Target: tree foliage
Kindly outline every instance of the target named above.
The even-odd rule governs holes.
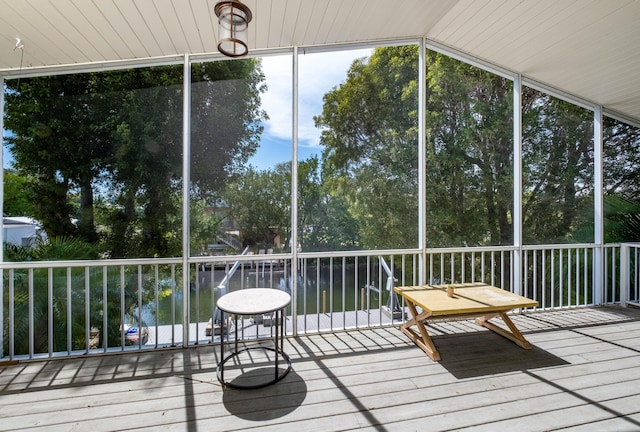
[[[32,216],[41,221],[46,232],[52,236],[71,236],[96,244],[102,235],[103,247],[110,257],[176,256],[180,254],[182,169],[182,121],[183,91],[181,66],[164,66],[116,71],[32,78],[7,83],[5,125],[12,132],[7,141],[19,173],[34,177],[33,194],[38,197]],[[194,64],[191,129],[192,161],[191,183],[194,197],[211,199],[219,195],[227,179],[238,173],[257,147],[265,114],[260,108],[260,92],[264,90],[262,73],[257,59]],[[77,193],[79,204],[75,209],[70,198]],[[102,218],[96,223],[96,208]]]
[[[635,242],[640,241],[640,201],[636,200],[634,201],[618,195],[605,195],[604,204],[604,208],[606,217],[605,222],[605,242]]]
[[[322,196],[306,198],[320,204],[329,197],[340,197],[357,226],[355,238],[363,248],[414,247],[417,236],[417,50],[413,47],[386,47],[376,49],[371,57],[354,61],[345,81],[325,95],[322,115],[316,117],[316,125],[323,128],[321,143],[325,146],[322,158]],[[427,79],[425,180],[426,240],[429,247],[496,245],[513,245],[513,171],[514,157],[513,126],[513,81],[441,54],[427,51],[426,60]],[[593,242],[594,211],[593,112],[526,87],[522,97],[523,110],[523,205],[522,209],[524,240],[528,244],[583,241]],[[638,128],[608,119],[605,127],[605,189],[625,197],[638,197],[637,181],[640,164],[638,156]]]
[[[14,169],[4,169],[4,190],[3,211],[4,215],[11,216],[31,216],[35,214],[35,208],[36,198],[31,192],[33,189],[33,181],[30,177],[18,174]]]
[[[341,195],[331,191],[330,187],[324,182],[319,158],[315,156],[298,163],[298,202],[299,246],[305,251],[353,250],[361,247],[360,233],[356,219],[350,214],[347,200]]]
[[[434,247],[512,244],[511,216],[513,201],[513,146],[512,83],[508,80],[441,54],[433,52],[427,52],[426,175],[427,244]]]
[[[239,224],[243,239],[243,246],[256,246],[264,248],[270,248],[277,239],[285,246],[289,244],[291,229],[291,164],[279,164],[272,170],[257,170],[251,167],[236,181],[229,184],[227,190],[227,202],[232,203],[228,215]]]
[[[363,248],[404,248],[417,246],[417,167],[418,156],[417,113],[418,90],[417,81],[417,46],[403,46],[377,49],[369,59],[358,59],[352,64],[345,82],[325,95],[322,115],[315,117],[316,127],[322,127],[321,143],[324,147],[322,158],[322,177],[327,195],[340,204],[348,205],[348,214],[358,223],[358,236],[353,243],[360,242]],[[346,232],[353,230],[349,218],[338,218],[335,222],[347,222]]]
[[[586,227],[593,226],[593,184],[593,114],[585,109],[526,87],[523,94],[523,231],[525,243],[533,244],[563,242],[570,241],[574,233]],[[590,238],[583,241],[594,241]]]
[[[322,133],[323,167],[331,191],[344,198],[349,212],[357,222],[364,248],[417,247],[418,221],[418,86],[417,77],[418,51],[415,46],[378,48],[369,59],[360,59],[354,62],[344,83],[325,95],[323,113],[316,118],[317,125],[327,128]],[[508,244],[512,237],[510,218],[512,203],[512,147],[511,82],[437,53],[427,54],[426,177],[427,244],[432,247],[461,245]]]
[[[604,134],[603,141],[604,147],[603,172],[604,194],[609,195],[618,195],[628,200],[640,201],[640,157],[640,128],[613,119],[605,116],[604,123]]]
[[[19,86],[8,80],[6,125],[14,133],[7,138],[18,171],[7,174],[9,193],[13,180],[36,198],[30,207],[23,202],[17,208],[42,221],[50,235],[77,237],[93,243],[100,237],[103,247],[112,257],[171,256],[181,253],[182,129],[182,68],[170,66],[121,71],[24,79]],[[299,243],[304,250],[417,247],[418,239],[418,50],[416,46],[378,47],[370,57],[354,60],[343,83],[325,94],[322,113],[315,117],[316,126],[322,129],[323,154],[298,163]],[[512,81],[430,50],[426,54],[425,221],[427,247],[513,244],[513,86]],[[291,168],[285,164],[262,172],[246,165],[256,151],[266,114],[260,108],[260,95],[265,89],[259,60],[232,60],[192,65],[191,174],[192,249],[200,251],[220,234],[225,216],[232,217],[241,227],[245,245],[272,246],[276,238],[286,244],[290,238]],[[592,112],[532,89],[523,88],[523,229],[525,243],[593,241],[594,164]],[[638,197],[638,129],[609,119],[605,125],[605,192],[632,201]],[[220,211],[206,213],[210,205],[218,206]]]

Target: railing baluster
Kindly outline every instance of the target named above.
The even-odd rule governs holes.
[[[107,352],[108,348],[108,333],[107,329],[109,324],[108,319],[108,268],[105,264],[103,267],[103,321],[102,330],[100,334],[102,340],[103,348],[103,352]]]
[[[125,333],[125,267],[123,264],[120,268],[120,330],[121,338],[120,345],[121,351],[124,351],[125,345],[126,334]]]
[[[579,306],[581,302],[580,300],[581,292],[581,288],[585,281],[581,280],[581,268],[580,263],[581,263],[580,259],[581,255],[584,251],[579,248],[576,248],[575,253],[575,286],[574,290],[572,294],[574,297],[574,306]]]
[[[321,278],[320,276],[321,272],[321,262],[320,258],[317,259],[316,274],[316,288],[317,296],[316,294],[317,299],[316,303],[317,319],[317,329],[320,329],[320,321],[321,313],[325,313],[322,309],[321,300],[321,282],[320,284]]]
[[[617,278],[613,276],[612,281],[612,302],[620,301],[621,295],[617,297],[616,297],[615,293],[618,292],[617,287]],[[612,252],[611,264],[612,268],[612,274],[615,275],[617,274],[617,265],[616,255]]]
[[[455,283],[455,261],[454,252],[451,252],[450,255],[450,279],[449,277],[450,283]]]
[[[34,275],[33,273],[34,269],[30,268],[28,272],[28,320],[29,354],[29,358],[32,359],[34,355],[34,279]],[[69,326],[71,321],[69,319]]]
[[[523,254],[523,261],[522,265],[523,269],[522,273],[523,285],[523,295],[526,296],[528,295],[528,278],[526,272],[528,268],[528,255],[527,251],[523,251],[522,256]]]
[[[48,353],[49,357],[52,357],[54,352],[54,327],[53,304],[53,268],[49,267],[47,270],[47,299],[48,303],[47,307],[48,315],[48,326],[47,324],[48,332]]]
[[[551,249],[549,253],[551,260],[551,280],[549,281],[551,286],[551,290],[549,294],[551,295],[551,307],[555,307],[556,303],[556,295],[555,290],[556,286],[555,281],[555,263],[556,253],[555,249]]]
[[[566,272],[562,272],[567,274],[566,296],[567,306],[571,306],[570,297],[572,286],[571,267],[572,269],[571,250],[572,249],[568,248],[566,249],[567,257],[567,261]],[[565,278],[563,277],[561,281]],[[563,267],[560,268],[563,269]]]
[[[90,267],[86,265],[85,270],[85,329],[85,333],[86,353],[88,354],[91,349],[91,327],[90,304]]]
[[[354,257],[354,302],[355,320],[355,324],[356,328],[359,327],[359,305],[358,301],[359,297],[359,288],[358,290],[359,285],[358,256]]]
[[[182,322],[175,316],[182,308],[175,309],[177,301],[187,302],[189,316],[183,321],[196,330],[187,332],[186,345],[201,343],[200,332],[206,321],[214,318],[216,301],[219,296],[216,285],[215,265],[223,265],[231,278],[229,263],[235,261],[239,269],[228,288],[251,287],[254,274],[248,270],[255,257],[193,257],[189,268],[177,268],[178,260],[121,260],[88,262],[40,263],[4,263],[7,305],[3,311],[5,356],[29,359],[47,356],[90,354],[176,345],[176,330]],[[320,332],[372,327],[394,323],[394,318],[383,309],[393,292],[386,289],[394,285],[480,281],[507,289],[521,282],[524,295],[540,302],[538,308],[579,307],[593,304],[595,284],[593,267],[596,245],[523,245],[521,281],[514,281],[514,247],[445,248],[411,252],[372,251],[300,253],[298,275],[290,274],[290,260],[279,254],[263,256],[264,266],[256,267],[256,285],[282,289],[294,285],[301,291],[296,305],[291,305],[291,311],[305,323],[293,332]],[[628,289],[628,301],[637,301],[640,296],[640,271],[630,271],[638,265],[640,247],[630,247],[629,260],[618,265],[619,245],[604,245],[603,249],[604,303],[609,304],[619,301],[621,288]],[[132,347],[127,346],[125,327],[129,314],[134,321],[137,314],[140,340]],[[143,344],[144,318],[151,322],[151,315],[155,316],[153,326],[154,343]],[[177,278],[195,276],[194,290],[182,292]],[[100,326],[101,350],[93,349],[92,328]],[[627,287],[621,285],[618,273],[623,263],[628,274]],[[109,340],[109,331],[120,331],[121,341],[113,347]],[[40,344],[35,330],[46,323],[46,341]],[[15,341],[18,330],[29,337],[29,341]],[[209,271],[198,263],[211,264],[210,284],[205,281]],[[53,309],[58,300],[62,302],[62,317]],[[255,337],[263,337],[264,328],[256,326]],[[102,291],[96,284],[100,278],[98,268],[102,268]],[[316,268],[315,282],[308,277],[315,264]],[[23,305],[28,316],[16,316]],[[46,286],[46,304],[41,312],[38,307],[44,300]],[[243,336],[253,338],[253,334],[242,328]],[[84,320],[84,326],[77,327],[74,320]],[[387,286],[389,274],[397,281]],[[372,300],[373,290],[378,293],[377,301]],[[316,289],[315,298],[308,289]]]
[[[541,294],[540,290],[539,271],[539,267],[538,250],[531,250],[532,268],[532,277],[531,275],[532,285],[531,290],[532,294],[532,298],[540,303]],[[539,307],[541,306],[539,303]]]
[[[504,272],[505,274],[504,267],[504,251],[500,251],[500,286],[502,289],[505,285],[504,280]]]
[[[639,302],[640,300],[639,277],[640,273],[640,269],[638,268],[639,262],[639,248],[635,247],[637,248],[634,248],[634,260],[633,267],[631,268],[635,268],[634,277],[634,288],[635,292],[634,301]]]
[[[9,297],[8,301],[9,313],[9,336],[9,359],[12,360],[15,358],[15,281],[15,273],[14,269],[9,269]]]
[[[138,275],[137,280],[137,291],[138,315],[137,319],[138,341],[137,339],[138,344],[138,348],[142,348],[142,334],[143,330],[142,311],[142,294],[143,290],[142,265],[138,265],[137,270]]]
[[[341,274],[342,276],[341,287],[341,291],[342,297],[341,295],[342,307],[342,315],[343,329],[346,329],[346,321],[347,317],[346,312],[346,257],[342,257],[342,270]]]
[[[175,334],[175,330],[176,318],[175,314],[176,306],[175,300],[176,294],[176,273],[175,264],[172,264],[171,267],[171,346],[176,346]]]
[[[67,350],[69,356],[72,352],[72,288],[71,267],[66,267],[66,276],[67,298]]]

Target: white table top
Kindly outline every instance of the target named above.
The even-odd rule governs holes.
[[[251,288],[234,291],[224,295],[216,302],[219,309],[225,312],[241,315],[248,315],[272,312],[284,308],[290,303],[291,299],[289,294],[281,290],[266,288]]]

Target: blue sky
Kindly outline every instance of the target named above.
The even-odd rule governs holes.
[[[12,158],[10,153],[7,148],[3,145],[3,165],[5,168],[10,166],[10,165]],[[7,135],[7,132],[5,132],[5,135]]]
[[[345,81],[348,69],[356,58],[371,55],[372,49],[363,50],[343,51],[299,55],[298,116],[298,159],[303,160],[321,152],[319,141],[321,131],[314,126],[313,117],[322,113],[322,99],[325,94]],[[271,168],[278,162],[290,162],[292,153],[292,59],[290,55],[264,57],[262,63],[268,89],[261,97],[263,106],[270,118],[266,123],[259,149],[249,163],[261,170]]]

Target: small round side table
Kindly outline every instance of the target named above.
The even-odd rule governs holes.
[[[283,311],[292,299],[288,293],[276,289],[264,288],[250,288],[231,292],[224,295],[218,299],[217,306],[221,313],[221,321],[225,322],[225,313],[234,315],[235,329],[234,350],[224,358],[224,330],[221,336],[220,347],[221,359],[217,367],[217,378],[223,385],[235,388],[246,389],[261,388],[276,383],[285,377],[291,369],[291,361],[289,357],[283,350],[284,329],[285,325],[283,317]],[[275,352],[275,367],[274,378],[264,383],[248,385],[224,381],[224,366],[227,361],[237,356],[241,353],[250,350],[266,350]],[[238,316],[266,314],[275,312],[274,348],[261,346],[245,348],[238,351]],[[283,357],[287,364],[287,368],[281,373],[278,368],[278,356]]]

